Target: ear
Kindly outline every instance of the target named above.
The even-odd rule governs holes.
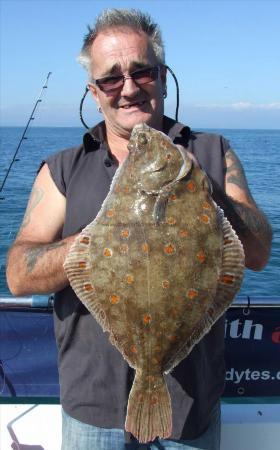
[[[96,85],[92,83],[88,83],[88,87],[93,97],[97,104],[98,106],[99,104],[98,94],[97,90]]]

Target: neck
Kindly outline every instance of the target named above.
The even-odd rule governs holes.
[[[120,164],[121,163],[122,163],[127,156],[129,152],[127,146],[129,142],[130,136],[128,132],[127,136],[123,136],[112,131],[109,125],[110,124],[106,124],[106,136],[108,145],[112,154],[116,157]],[[163,117],[161,120],[159,124],[153,123],[151,126],[161,131],[163,127],[163,121],[162,123]]]
[[[107,131],[107,142],[111,152],[117,159],[121,164],[129,153],[127,147],[129,141],[129,138],[125,138],[111,133]]]

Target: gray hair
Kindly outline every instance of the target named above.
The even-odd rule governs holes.
[[[159,64],[165,64],[165,53],[160,28],[155,22],[153,22],[149,14],[144,13],[139,10],[131,9],[105,9],[97,18],[93,27],[88,26],[88,32],[85,36],[83,46],[77,60],[88,72],[91,78],[90,64],[91,66],[90,50],[93,42],[99,33],[113,27],[127,27],[138,32],[145,32],[149,38],[156,57]]]

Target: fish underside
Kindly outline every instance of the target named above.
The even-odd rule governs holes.
[[[175,146],[166,135],[143,124],[134,127],[128,147],[129,155],[116,172],[109,192],[95,220],[86,227],[75,240],[66,258],[64,266],[71,285],[78,297],[109,336],[110,341],[121,353],[130,366],[136,370],[134,382],[129,395],[125,428],[141,442],[153,441],[156,437],[167,438],[172,434],[172,415],[170,398],[164,376],[189,354],[193,347],[208,331],[229,306],[241,286],[244,268],[244,254],[242,244],[221,210],[212,199],[208,180],[204,171],[195,166],[185,151]]]

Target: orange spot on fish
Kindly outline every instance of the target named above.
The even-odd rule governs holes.
[[[120,299],[121,298],[117,295],[115,294],[111,294],[113,295],[110,295],[110,303],[114,305],[115,304],[119,303]]]
[[[178,339],[176,335],[169,335],[171,336],[167,336],[167,339],[172,343],[178,342],[177,341]]]
[[[191,299],[193,299],[198,296],[198,291],[195,289],[189,289],[187,292],[187,297]]]
[[[127,244],[123,244],[119,246],[119,249],[120,253],[124,254],[128,253],[129,248]]]
[[[108,248],[105,248],[103,252],[103,255],[106,257],[111,257],[112,255],[112,250]]]
[[[155,346],[154,349],[154,350],[156,353],[160,353],[162,351],[162,347],[158,345],[159,346]],[[161,336],[161,333],[160,334]]]
[[[227,238],[224,240],[224,245],[227,245],[232,243],[232,240]]]
[[[89,244],[90,240],[89,237],[84,236],[80,239],[80,243],[87,244]]]
[[[166,218],[166,223],[168,223],[170,225],[175,225],[176,223],[176,219],[173,217],[171,216]]]
[[[84,261],[79,261],[78,263],[78,267],[81,268],[86,268],[86,262]]]
[[[204,263],[206,259],[206,256],[203,250],[201,250],[197,253],[196,257],[197,255],[197,258],[200,263]]]
[[[131,353],[136,354],[137,353],[137,349],[135,345],[131,345],[130,349]]]
[[[196,191],[196,184],[192,181],[194,180],[190,180],[186,183],[186,187],[188,191],[192,193]]]
[[[131,188],[127,186],[126,185],[123,189],[124,193],[130,193],[131,192]]]
[[[168,198],[172,201],[175,201],[177,198],[178,197],[174,194],[173,194]]]
[[[107,240],[110,242],[112,242],[113,239],[113,235],[110,231],[107,235]]]
[[[113,217],[115,214],[114,210],[109,210],[106,212],[106,216],[109,218]]]
[[[154,395],[153,394],[150,398],[150,405],[153,405],[151,406],[158,404],[158,396]]]
[[[203,214],[199,217],[200,221],[201,221],[206,224],[210,223],[210,219],[208,215],[204,214]]]
[[[126,282],[129,284],[133,284],[134,282],[134,276],[131,274],[127,274],[126,277]]]
[[[153,383],[155,381],[155,377],[152,375],[147,375],[145,378],[145,380],[149,383]]]
[[[176,308],[172,308],[170,312],[170,315],[174,318],[178,317],[179,313],[178,309]]]
[[[84,290],[88,292],[93,291],[94,289],[93,285],[90,283],[86,283],[84,286]]]
[[[164,289],[168,289],[170,286],[170,282],[167,280],[163,280],[162,282],[162,286]]]
[[[175,252],[175,247],[171,244],[169,244],[164,247],[164,252],[169,255],[174,254]]]
[[[143,252],[146,253],[148,253],[150,249],[148,244],[147,243],[143,243],[141,247]]]
[[[205,200],[202,204],[202,207],[205,209],[211,209],[211,205],[206,201]]]
[[[179,232],[180,237],[187,237],[189,233],[188,234],[188,230],[184,229],[181,229]]]
[[[235,277],[234,276],[229,274],[226,274],[222,276],[221,281],[226,284],[233,284],[233,283],[235,279]]]
[[[130,234],[130,233],[129,229],[123,229],[120,234],[121,237],[124,238],[128,238]]]
[[[169,160],[167,161],[171,160],[172,156],[170,153],[167,153],[166,156],[166,160]]]
[[[149,325],[151,322],[152,318],[150,314],[145,314],[143,317],[143,322],[145,325]]]
[[[158,357],[153,357],[151,360],[152,364],[155,364],[156,365],[160,363],[160,358]]]

